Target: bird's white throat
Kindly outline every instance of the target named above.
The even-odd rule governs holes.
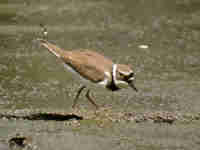
[[[119,88],[123,88],[128,87],[128,83],[124,81],[120,80],[117,79],[117,64],[113,64],[112,71],[113,80],[115,85]]]

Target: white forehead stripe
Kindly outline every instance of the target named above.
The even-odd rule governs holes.
[[[126,72],[124,72],[120,70],[120,72],[124,74],[125,75],[130,75],[128,74],[132,73],[132,71]]]

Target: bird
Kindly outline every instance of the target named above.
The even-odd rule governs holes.
[[[103,55],[92,50],[85,49],[79,50],[65,50],[48,41],[44,39],[37,39],[38,42],[50,52],[63,62],[64,66],[70,71],[74,73],[79,75],[82,79],[90,82],[105,88],[109,90],[110,91],[118,91],[121,89],[125,88],[130,87],[137,92],[138,90],[135,85],[135,73],[131,68],[129,65],[124,64],[120,64],[114,63],[111,59],[106,57]],[[77,92],[72,105],[72,108],[75,108],[76,105],[80,95],[83,90],[87,87],[86,85],[82,85]],[[86,96],[89,101],[92,104],[98,109],[99,107],[91,96],[91,89],[88,89],[85,96]]]

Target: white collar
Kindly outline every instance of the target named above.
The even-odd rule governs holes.
[[[112,69],[112,75],[115,86],[117,82],[116,74],[117,68],[117,64],[113,64]]]

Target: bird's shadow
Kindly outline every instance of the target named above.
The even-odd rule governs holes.
[[[83,120],[83,117],[75,114],[67,114],[51,113],[32,113],[34,114],[22,115],[24,116],[19,115],[7,114],[0,114],[0,118],[5,118],[10,120],[12,119],[16,119],[31,120],[33,121],[36,120],[54,121],[62,121],[77,120]]]

